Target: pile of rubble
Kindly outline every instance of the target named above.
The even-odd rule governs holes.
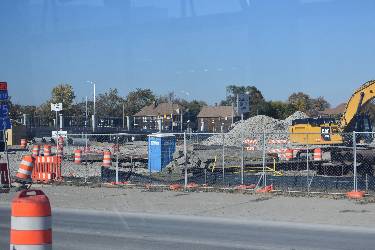
[[[307,118],[308,116],[302,112],[298,111],[284,120],[278,120],[267,116],[261,115],[255,116],[243,121],[236,123],[233,129],[229,132],[224,135],[224,142],[226,146],[241,146],[243,141],[247,139],[256,141],[255,146],[260,146],[263,139],[263,134],[266,133],[266,141],[271,140],[288,140],[288,129],[294,119],[298,119]],[[223,145],[223,135],[215,135],[204,141],[204,145]]]

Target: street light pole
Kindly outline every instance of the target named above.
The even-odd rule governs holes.
[[[88,116],[88,98],[86,95],[85,102],[85,133],[87,132],[86,129],[87,131]]]
[[[96,123],[96,86],[95,82],[91,81],[87,81],[87,83],[89,83],[93,85],[93,102],[94,100],[93,107],[92,124],[93,133],[94,131],[95,133]]]

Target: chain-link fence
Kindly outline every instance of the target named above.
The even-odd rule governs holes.
[[[375,191],[373,133],[349,133],[324,135],[320,134],[256,133],[223,133],[209,134],[201,133],[147,134],[83,134],[68,134],[64,140],[62,172],[65,181],[79,184],[86,183],[129,183],[143,185],[166,185],[177,184],[183,187],[193,186],[230,189],[241,187],[248,189],[258,189],[272,185],[273,190],[285,192],[330,193],[343,193],[353,190],[362,190],[370,193]],[[58,153],[58,140],[52,137],[47,141],[35,141],[34,144],[52,144],[52,153]],[[79,153],[80,161],[76,159]]]

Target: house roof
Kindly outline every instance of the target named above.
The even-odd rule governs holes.
[[[232,117],[234,111],[232,106],[203,106],[201,110],[199,114],[198,113],[198,118],[205,118],[228,117]]]
[[[184,108],[180,105],[175,103],[160,103],[158,104],[152,104],[143,108],[137,113],[134,116],[142,117],[147,116],[160,116],[173,114],[176,115],[180,114],[180,111]]]
[[[336,115],[344,113],[346,108],[346,103],[343,103],[334,108],[325,109],[325,110],[320,112],[321,114],[326,115]]]

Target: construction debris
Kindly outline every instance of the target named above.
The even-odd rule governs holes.
[[[227,146],[240,146],[247,139],[254,140],[258,142],[253,144],[260,146],[263,139],[263,133],[267,134],[266,135],[266,141],[271,140],[288,140],[288,129],[294,119],[298,119],[307,118],[308,116],[302,112],[298,111],[284,120],[278,120],[267,116],[261,115],[255,116],[243,121],[237,122],[232,130],[224,135],[224,144]],[[205,145],[223,145],[223,135],[219,134],[211,137],[202,143]]]

